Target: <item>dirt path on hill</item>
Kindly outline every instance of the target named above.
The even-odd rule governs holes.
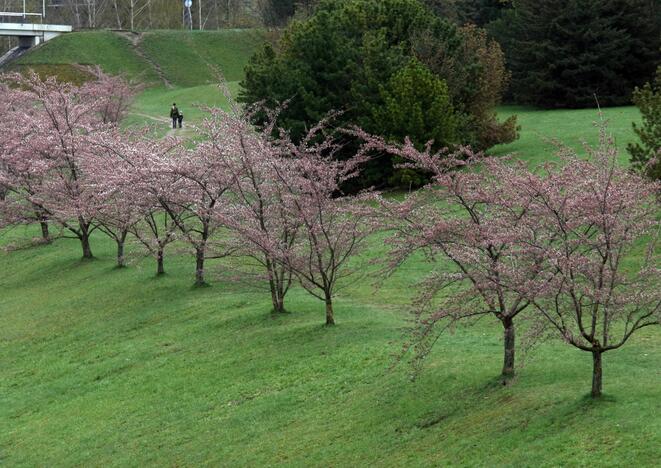
[[[129,112],[129,115],[132,115],[146,118],[162,124],[167,125],[169,129],[165,136],[168,137],[174,136],[189,137],[193,135],[193,130],[191,127],[185,126],[180,129],[175,129],[171,128],[171,119],[164,118],[142,113],[136,112]]]
[[[133,47],[134,53],[151,65],[162,82],[167,88],[173,88],[172,83],[167,78],[159,64],[155,62],[142,50],[141,45],[143,34],[129,31],[113,31],[117,34],[129,40]]]

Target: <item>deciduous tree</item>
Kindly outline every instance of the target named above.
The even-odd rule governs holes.
[[[541,272],[538,258],[524,263],[519,256],[520,245],[536,234],[527,221],[531,193],[519,190],[520,182],[528,177],[527,169],[521,164],[507,164],[504,160],[483,158],[465,148],[455,153],[446,150],[433,151],[430,145],[420,152],[409,139],[402,145],[394,145],[359,131],[366,144],[365,150],[376,149],[397,155],[405,166],[431,174],[432,182],[420,191],[410,194],[404,202],[381,200],[382,219],[393,232],[387,242],[392,247],[386,269],[392,271],[417,252],[423,252],[435,268],[421,284],[414,308],[416,326],[409,346],[416,349],[415,362],[420,362],[435,343],[441,331],[460,320],[489,316],[496,318],[503,326],[504,359],[501,375],[505,384],[515,374],[515,323],[524,311],[530,308],[534,290],[517,291],[512,288],[512,284],[530,284]]]
[[[371,211],[367,203],[372,196],[368,191],[354,196],[344,195],[341,190],[342,183],[357,176],[366,159],[365,154],[360,153],[349,159],[338,160],[332,156],[339,148],[338,144],[332,137],[324,135],[328,125],[328,120],[321,120],[299,144],[292,143],[285,134],[278,144],[286,151],[287,159],[272,168],[275,179],[283,188],[283,208],[300,228],[292,246],[286,249],[277,248],[271,253],[280,257],[280,261],[298,277],[302,286],[312,295],[326,303],[326,325],[335,325],[333,300],[342,280],[357,272],[349,263],[365,246],[366,239],[376,228]]]
[[[243,110],[233,104],[230,98],[231,108],[228,112],[221,109],[209,109],[207,117],[200,127],[200,134],[208,143],[206,148],[216,160],[223,161],[223,170],[229,180],[231,196],[230,201],[216,210],[215,215],[221,225],[229,229],[234,235],[233,253],[244,258],[251,258],[266,271],[274,313],[285,312],[285,297],[291,286],[293,277],[291,270],[280,260],[293,245],[299,228],[296,220],[287,211],[284,206],[285,187],[274,175],[282,165],[287,165],[287,155],[272,137],[277,113],[270,113],[267,125],[256,130],[251,123],[251,116],[256,109]]]
[[[80,240],[84,258],[92,258],[90,234],[99,227],[97,220],[98,211],[102,201],[99,194],[90,183],[89,175],[84,169],[86,161],[92,157],[91,148],[95,135],[116,124],[126,106],[130,93],[120,78],[112,78],[97,70],[95,79],[80,87],[60,82],[53,78],[42,80],[35,72],[25,75],[15,74],[5,75],[4,80],[19,90],[21,103],[12,110],[9,133],[17,144],[13,150],[3,153],[29,168],[29,172],[13,170],[14,179],[10,184],[20,199],[33,207],[45,218],[60,223],[70,235]]]
[[[539,224],[541,235],[531,242],[528,251],[543,259],[544,283],[540,289],[543,293],[530,298],[536,308],[568,344],[593,355],[592,397],[602,395],[603,353],[621,348],[640,329],[661,324],[661,269],[656,244],[661,228],[655,194],[659,187],[618,165],[618,149],[602,128],[600,144],[595,148],[588,148],[591,157],[587,160],[577,156],[573,149],[564,149],[561,154],[563,160],[561,167],[547,166],[549,177],[529,180],[528,190],[535,195],[530,206],[531,218]]]
[[[97,189],[104,194],[103,198],[110,202],[115,198],[121,201],[121,205],[102,208],[102,220],[107,218],[106,209],[112,216],[110,229],[119,236],[111,233],[111,237],[123,238],[127,229],[157,262],[156,275],[165,274],[164,260],[166,247],[176,239],[177,226],[163,210],[161,198],[173,188],[169,185],[171,180],[158,163],[169,159],[179,148],[181,143],[177,139],[169,138],[154,140],[141,133],[129,133],[115,130],[98,135],[94,142],[95,166],[93,171]]]

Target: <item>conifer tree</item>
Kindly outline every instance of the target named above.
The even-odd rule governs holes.
[[[657,70],[657,76],[654,84],[648,83],[642,88],[634,90],[634,102],[641,112],[643,121],[641,125],[632,125],[641,142],[628,144],[628,150],[631,155],[632,166],[652,179],[661,179],[661,135],[661,65]]]
[[[506,16],[504,27],[498,28],[505,36],[501,42],[506,48],[512,75],[512,93],[518,102],[550,108],[566,107],[577,108],[594,106],[596,97],[602,105],[624,105],[630,103],[632,89],[648,80],[653,76],[661,38],[661,9],[657,3],[642,0],[517,0],[511,13]]]

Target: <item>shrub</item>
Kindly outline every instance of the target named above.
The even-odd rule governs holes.
[[[394,96],[406,94],[402,89],[395,91],[394,77],[409,67],[413,58],[419,58],[418,64],[407,72],[424,76],[427,92],[439,92],[439,96],[406,95],[417,100],[411,106],[419,106],[425,114],[431,111],[426,106],[432,103],[436,106],[431,112],[445,124],[450,121],[456,122],[455,139],[448,139],[449,132],[437,144],[460,143],[481,146],[485,140],[481,136],[485,114],[493,120],[496,99],[481,97],[481,84],[492,81],[487,64],[473,46],[464,44],[467,40],[466,34],[449,22],[435,16],[418,0],[323,0],[309,19],[291,23],[276,47],[266,45],[248,64],[239,100],[246,103],[265,102],[270,105],[289,101],[280,116],[280,122],[291,134],[294,141],[301,139],[310,127],[331,111],[344,111],[336,121],[338,127],[357,125],[371,133],[381,135],[394,133],[389,121],[396,107],[409,104],[393,105]],[[391,158],[379,156],[371,159],[355,188],[374,185],[382,186],[395,181]],[[425,125],[419,125],[414,136],[416,144],[423,144],[432,139],[438,140],[440,125],[431,125],[427,116]],[[422,40],[430,39],[432,46],[431,53],[441,52],[432,63],[421,48]],[[341,159],[353,153],[358,142],[347,136],[346,149],[337,155]],[[435,80],[446,82],[447,88],[432,83],[422,68],[428,68]],[[498,79],[493,89],[502,89],[502,80]],[[449,113],[441,117],[438,113],[440,108]],[[448,95],[450,105],[441,104]]]
[[[384,135],[391,141],[401,141],[407,136],[418,143],[421,150],[427,138],[433,140],[435,147],[444,147],[457,142],[457,122],[448,92],[447,84],[429,71],[426,67],[413,58],[407,66],[395,74],[381,91],[382,104],[374,109],[373,113],[375,122],[381,122]],[[390,185],[421,186],[426,180],[420,172],[410,169],[395,169],[389,180]]]
[[[634,130],[641,142],[628,144],[628,150],[631,155],[631,162],[633,167],[653,179],[661,180],[661,160],[657,159],[650,165],[652,158],[661,158],[661,65],[657,70],[657,76],[654,84],[648,83],[641,88],[637,88],[634,92],[634,103],[640,109],[643,121],[642,126],[633,124]]]

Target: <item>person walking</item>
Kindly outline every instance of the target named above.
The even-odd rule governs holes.
[[[173,104],[170,111],[170,117],[172,120],[173,129],[177,129],[177,124],[179,117],[179,111],[176,105],[176,103],[173,103]]]
[[[182,112],[179,112],[178,117],[178,122],[179,128],[182,128],[182,124],[183,120],[184,117]]]

